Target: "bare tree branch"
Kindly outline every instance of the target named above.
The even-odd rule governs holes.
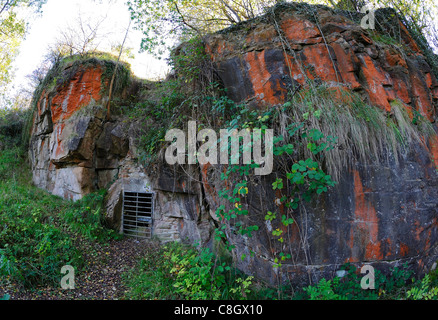
[[[239,14],[232,8],[230,7],[226,1],[222,0],[219,1],[228,8],[234,15],[237,19],[237,23],[240,23],[241,21]],[[233,20],[235,21],[231,21],[234,23],[236,23],[236,20]]]
[[[12,5],[12,1],[14,0],[10,1],[12,0],[6,0],[5,4],[3,6],[0,11],[0,16],[3,12],[4,11],[5,11],[8,5]]]

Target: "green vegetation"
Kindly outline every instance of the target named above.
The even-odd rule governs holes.
[[[388,274],[384,274],[375,269],[375,278],[374,289],[362,289],[361,284],[363,276],[355,266],[348,263],[341,266],[339,270],[345,272],[344,276],[327,279],[323,278],[318,283],[301,288],[295,288],[284,286],[277,288],[268,285],[250,276],[245,275],[223,262],[206,248],[189,247],[180,243],[169,243],[163,246],[158,246],[142,259],[136,268],[126,273],[124,277],[128,288],[125,299],[178,299],[199,300],[232,299],[269,300],[273,299],[288,300],[438,300],[438,275],[436,270],[417,280],[407,265],[392,268]]]
[[[126,274],[125,278],[130,289],[127,295],[127,299],[177,299],[200,300],[229,299],[244,299],[251,298],[249,286],[251,285],[253,277],[246,277],[240,272],[219,259],[207,248],[198,248],[186,246],[179,243],[169,243],[161,247],[157,247],[156,251],[143,258],[135,269]]]
[[[392,268],[389,275],[384,275],[378,270],[375,271],[375,280],[374,289],[362,289],[361,282],[363,276],[356,267],[350,264],[345,264],[339,270],[346,270],[346,275],[341,278],[337,277],[328,280],[322,279],[315,285],[303,288],[294,298],[299,299],[324,300],[423,300],[438,300],[438,280],[436,276],[436,271],[427,274],[421,279],[415,279],[412,272],[406,265]]]
[[[32,7],[37,12],[46,1],[47,0],[0,0],[0,83],[0,107],[3,107],[3,103],[9,103],[7,95],[7,87],[13,77],[13,73],[12,64],[18,52],[18,48],[26,33],[26,23],[24,19],[20,17],[19,12],[28,7]],[[4,99],[7,101],[2,101]]]
[[[257,163],[213,167],[220,174],[222,183],[216,187],[221,201],[216,211],[218,219],[215,236],[232,254],[240,238],[229,237],[231,233],[244,238],[260,234],[269,235],[269,251],[273,253],[272,265],[280,275],[285,263],[293,263],[298,254],[309,255],[306,236],[299,231],[304,230],[298,209],[305,212],[306,204],[316,204],[324,199],[324,194],[339,180],[341,173],[350,168],[359,160],[363,163],[381,163],[398,160],[399,156],[407,151],[412,142],[420,143],[433,132],[431,124],[417,113],[412,119],[401,103],[393,101],[391,114],[364,102],[361,96],[341,86],[334,87],[317,80],[309,81],[297,92],[290,92],[286,103],[259,110],[245,103],[238,104],[228,98],[225,91],[214,76],[214,68],[205,57],[202,41],[195,39],[177,48],[172,56],[174,71],[178,76],[160,84],[149,93],[148,100],[123,111],[133,116],[142,114],[147,121],[147,128],[138,139],[143,162],[147,166],[157,162],[165,146],[164,135],[168,128],[185,128],[187,120],[196,120],[199,128],[206,127],[216,129],[261,130],[262,135],[268,127],[274,130],[274,170],[276,177],[271,184],[275,195],[272,203],[261,203],[259,215],[250,211],[247,200],[257,189],[258,182],[253,173]],[[298,230],[300,240],[297,249],[284,246]],[[241,153],[252,145],[240,145]],[[248,256],[244,255],[235,259],[246,260]],[[277,298],[281,295],[278,287]],[[249,248],[250,256],[254,252]]]
[[[77,242],[79,238],[89,242],[105,243],[110,239],[119,238],[114,232],[104,228],[102,224],[102,207],[103,191],[92,194],[78,202],[72,203],[31,186],[30,172],[26,165],[23,150],[19,147],[2,148],[0,156],[0,286],[6,286],[11,283],[18,283],[24,288],[34,288],[41,285],[58,285],[61,276],[59,271],[64,264],[71,264],[79,269],[84,266],[83,255],[86,248],[78,247]],[[337,299],[437,299],[438,276],[435,270],[421,279],[414,279],[412,273],[407,268],[395,268],[388,277],[376,271],[376,290],[361,290],[360,285],[361,274],[351,265],[342,266],[347,272],[346,277],[322,280],[315,285],[300,289],[280,288],[270,287],[251,276],[245,275],[233,267],[226,258],[214,254],[207,248],[191,247],[176,243],[170,243],[164,246],[158,245],[138,262],[138,266],[124,275],[127,288],[125,299]],[[245,185],[238,185],[236,194],[244,195],[247,191]],[[291,220],[282,219],[282,223],[295,223]],[[272,213],[268,212],[267,219],[272,219]],[[7,294],[1,299],[10,299]],[[275,187],[281,187],[277,181]],[[11,171],[11,166],[17,170]]]
[[[82,252],[83,248],[78,247],[76,242],[80,238],[87,242],[98,241],[103,242],[118,237],[114,232],[103,227],[101,210],[104,196],[104,192],[98,192],[90,195],[79,202],[73,203],[51,195],[31,185],[32,177],[26,161],[26,152],[20,142],[22,123],[6,122],[10,117],[0,118],[0,128],[4,128],[0,134],[0,287],[12,283],[17,284],[25,288],[32,288],[42,285],[58,285],[61,276],[60,271],[63,265],[71,264],[78,268],[83,267]]]
[[[165,1],[166,7],[159,6],[160,1],[129,1],[131,12],[145,33],[143,49],[151,51],[166,44],[156,36],[164,26],[154,23],[172,20],[178,27],[171,30],[181,39],[191,38],[184,44],[175,49],[170,61],[176,76],[141,93],[134,104],[116,103],[119,112],[143,124],[138,140],[141,161],[146,166],[156,163],[164,146],[164,135],[169,128],[183,128],[188,119],[198,121],[199,127],[222,128],[265,132],[269,128],[274,129],[275,178],[271,182],[274,203],[264,203],[258,215],[251,213],[246,199],[256,191],[258,183],[252,171],[258,164],[220,166],[221,182],[218,193],[221,203],[216,212],[218,218],[215,241],[228,249],[227,254],[233,255],[237,239],[250,238],[262,233],[268,235],[273,268],[281,276],[284,264],[293,263],[301,251],[307,259],[309,247],[306,236],[301,234],[302,226],[296,210],[321,200],[326,192],[336,184],[342,171],[352,167],[357,160],[383,162],[382,154],[391,154],[396,161],[412,142],[421,142],[433,132],[431,125],[416,113],[412,119],[400,102],[393,102],[391,115],[367,104],[358,95],[341,87],[332,87],[318,81],[310,81],[299,91],[290,92],[286,103],[255,110],[247,103],[238,104],[228,98],[215,74],[214,67],[206,57],[201,35],[227,25],[233,25],[252,18],[265,9],[269,1],[256,8],[254,1],[231,2],[191,1]],[[43,89],[49,89],[65,84],[80,65],[89,64],[104,66],[102,82],[108,82],[115,70],[114,57],[95,53],[91,56],[74,55],[57,62],[36,90],[31,109],[26,111],[1,112],[0,118],[0,286],[16,283],[25,288],[59,284],[61,266],[70,264],[78,268],[84,267],[84,249],[77,243],[104,243],[120,236],[104,227],[102,210],[105,190],[91,194],[80,201],[73,203],[48,194],[31,185],[31,178],[25,155],[31,118]],[[376,271],[376,290],[363,290],[360,285],[361,275],[355,267],[348,264],[342,267],[347,276],[321,280],[305,288],[271,287],[237,270],[229,259],[207,248],[185,246],[176,242],[157,246],[142,259],[135,268],[125,274],[126,299],[429,299],[438,299],[438,279],[436,270],[417,280],[407,268],[394,268],[388,276]],[[120,93],[131,80],[129,66],[123,65],[117,73],[113,91]],[[290,248],[292,228],[298,228],[300,247]],[[374,39],[384,44],[397,45],[397,40],[392,37],[374,35]],[[310,14],[315,15],[314,8],[300,3],[301,10],[312,8]],[[60,77],[62,71],[68,64],[71,69]],[[210,6],[211,15],[205,15],[205,6]],[[241,145],[240,152],[253,146]],[[236,258],[242,261],[250,257],[243,255]],[[241,238],[229,237],[231,233]],[[249,248],[250,255],[255,253]]]

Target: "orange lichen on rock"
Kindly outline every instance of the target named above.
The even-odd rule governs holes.
[[[435,113],[432,103],[432,99],[431,93],[428,88],[426,80],[419,72],[411,73],[410,79],[412,87],[412,91],[414,98],[416,102],[417,110],[430,121],[433,121]]]
[[[358,58],[350,51],[346,52],[339,43],[335,42],[331,44],[336,57],[336,63],[339,70],[340,76],[343,82],[350,85],[351,89],[356,89],[362,86],[357,80],[355,74],[356,68],[355,66],[359,64]]]
[[[209,162],[201,166],[201,172],[202,182],[206,192],[211,196],[213,201],[216,203],[218,203],[218,201],[216,197],[217,193],[216,189],[209,183],[208,178],[208,171],[212,166]]]
[[[397,78],[393,78],[393,89],[398,99],[405,103],[406,104],[410,104],[411,102],[411,97],[410,97],[407,85],[403,80]]]
[[[429,139],[430,149],[430,153],[435,165],[437,168],[438,170],[438,135],[434,135]]]
[[[391,112],[391,102],[399,100],[413,110],[417,110],[432,122],[436,113],[434,106],[438,100],[438,83],[417,45],[407,29],[400,23],[401,41],[412,50],[409,54],[404,54],[396,45],[379,43],[370,38],[369,34],[356,23],[344,16],[322,9],[318,9],[318,25],[308,16],[296,11],[282,10],[278,15],[274,24],[268,20],[248,23],[244,29],[238,27],[223,33],[206,37],[206,50],[213,62],[218,64],[219,75],[227,86],[233,89],[228,91],[228,96],[236,102],[250,101],[260,105],[285,103],[288,91],[295,92],[296,84],[300,84],[300,90],[307,86],[307,82],[314,80],[318,83],[327,82],[331,85],[336,82],[344,84],[359,94],[368,103],[378,107],[387,112]]]
[[[355,206],[354,214],[355,218],[353,226],[354,226],[355,230],[353,230],[354,237],[353,242],[357,239],[359,239],[365,247],[365,253],[364,258],[369,261],[376,260],[380,260],[384,258],[381,248],[381,243],[378,238],[378,229],[379,221],[375,209],[365,198],[365,193],[358,170],[353,170],[354,182]]]
[[[317,27],[312,23],[308,20],[299,18],[295,16],[282,20],[281,28],[285,35],[287,39],[293,43],[306,44],[313,44],[317,43],[322,42],[322,38],[320,33]]]
[[[86,69],[76,73],[72,79],[64,86],[58,90],[56,95],[52,99],[51,103],[52,119],[53,123],[57,123],[59,121],[64,121],[81,108],[89,104],[92,98],[96,101],[100,100],[102,98],[101,93],[102,85],[101,80],[103,69],[99,66],[85,68]]]
[[[409,252],[409,248],[406,244],[402,243],[400,245],[400,254],[402,257],[406,256]]]
[[[405,42],[410,48],[410,49],[418,53],[421,53],[421,51],[418,46],[414,39],[412,37],[407,29],[401,21],[399,21],[398,26],[399,24],[400,34],[401,35],[403,42]]]
[[[335,58],[330,55],[329,50],[327,46],[323,44],[315,44],[317,45],[307,46],[303,49],[302,57],[303,63],[306,67],[307,72],[310,79],[314,79],[318,77],[323,81],[328,82],[332,81],[341,82],[341,79],[338,71],[335,69],[333,59]]]
[[[367,83],[366,91],[367,91],[370,98],[370,102],[376,106],[383,107],[385,111],[391,111],[391,107],[388,98],[388,94],[384,87],[385,86],[392,86],[392,82],[390,76],[385,72],[377,68],[374,63],[370,56],[364,55],[360,57],[363,64],[362,72],[364,76]]]
[[[402,66],[402,67],[407,69],[408,67],[406,62],[401,55],[401,54],[394,49],[392,48],[388,48],[390,49],[385,50],[385,55],[386,61],[388,64],[388,65],[392,67],[397,66]]]
[[[248,69],[249,78],[250,78],[256,98],[261,101],[272,104],[280,103],[284,101],[284,96],[286,93],[286,89],[281,87],[278,79],[274,80],[273,81],[271,73],[269,73],[265,60],[265,51],[259,52],[253,51],[246,54],[245,60],[249,66]]]

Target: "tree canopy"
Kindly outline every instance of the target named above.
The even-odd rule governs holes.
[[[127,2],[132,18],[136,24],[136,28],[142,31],[144,35],[141,45],[142,49],[149,52],[157,54],[162,54],[167,45],[174,41],[183,41],[195,35],[204,34],[209,32],[213,32],[248,19],[253,18],[263,12],[264,8],[274,5],[278,1],[274,0],[165,0],[130,0]]]
[[[135,28],[142,31],[144,36],[140,47],[144,50],[157,55],[162,55],[166,49],[177,42],[184,41],[196,35],[201,35],[219,30],[234,24],[247,20],[264,13],[266,9],[280,2],[291,2],[279,0],[145,0],[128,0],[127,4],[131,13],[131,17],[135,23]],[[323,4],[338,9],[359,11],[364,6],[374,9],[385,7],[392,7],[400,14],[404,16],[413,29],[418,31],[431,42],[436,41],[436,34],[433,9],[437,10],[437,4],[432,0],[307,0],[306,2],[314,4]]]
[[[12,63],[18,52],[18,48],[25,35],[26,27],[26,23],[23,19],[19,17],[19,13],[23,8],[30,7],[34,9],[39,10],[46,0],[0,0],[0,95],[3,95],[7,85],[12,81],[12,71],[11,69]]]

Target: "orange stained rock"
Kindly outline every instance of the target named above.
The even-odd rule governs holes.
[[[365,250],[365,254],[364,258],[369,261],[383,259],[383,256],[381,248],[381,243],[378,239],[378,225],[379,221],[375,209],[365,198],[364,190],[358,170],[353,170],[354,182],[355,206],[354,217],[355,215],[354,228],[354,239],[360,238],[367,242]]]
[[[281,28],[285,35],[287,39],[293,43],[297,43],[312,44],[323,41],[321,35],[318,29],[314,24],[309,21],[305,19],[301,19],[297,17],[290,17],[292,18],[282,20],[284,21],[281,24]]]
[[[405,60],[401,55],[401,54],[394,49],[392,48],[390,48],[385,51],[385,59],[389,66],[393,67],[398,65],[403,67],[407,69],[408,68],[407,64]]]
[[[409,248],[406,244],[402,243],[400,245],[400,254],[402,257],[406,256],[409,252]]]
[[[352,95],[351,95],[349,90],[344,87],[339,86],[336,86],[328,88],[329,93],[330,91],[330,96],[338,103],[349,104],[353,102]]]
[[[393,80],[393,89],[398,99],[399,99],[406,104],[412,103],[411,102],[411,97],[410,97],[407,84],[402,80],[394,77],[392,80]]]
[[[303,63],[306,67],[309,79],[314,79],[315,76],[321,78],[322,81],[328,82],[332,81],[341,82],[341,78],[339,72],[334,67],[334,62],[335,56],[331,56],[329,50],[325,44],[318,44],[316,45],[308,46],[303,49],[302,59]]]
[[[55,137],[54,135],[55,139],[54,149],[53,151],[54,157],[52,156],[53,159],[59,159],[61,155],[62,155],[66,152],[65,151],[63,147],[61,135],[62,135],[62,132],[65,126],[65,123],[62,123],[55,125],[54,131]]]
[[[284,96],[287,92],[285,88],[282,88],[279,79],[273,80],[266,66],[265,58],[265,50],[261,51],[262,52],[253,51],[246,53],[245,59],[249,67],[248,70],[249,77],[251,81],[255,95],[260,101],[275,105],[284,101]]]
[[[417,110],[430,121],[433,121],[435,113],[431,101],[431,94],[428,89],[426,79],[422,75],[417,72],[410,74],[410,79],[412,87],[412,92],[415,99],[416,105]]]
[[[433,77],[431,73],[426,73],[425,76],[425,80],[428,88],[431,90],[432,96],[434,99],[438,99],[438,96],[436,95],[438,91],[438,84],[435,77]]]
[[[272,41],[277,35],[278,37],[278,33],[274,27],[275,26],[264,26],[260,27],[256,27],[248,36],[245,40],[246,45],[249,46],[256,44],[273,42]]]
[[[422,227],[420,221],[416,220],[414,223],[415,227],[415,240],[420,242],[421,238],[420,236],[423,231],[424,231],[424,227]]]
[[[217,192],[216,192],[215,188],[208,183],[208,175],[207,177],[208,170],[211,166],[211,164],[209,162],[201,166],[202,182],[203,185],[205,189],[212,197],[213,201],[217,204],[218,202],[216,198],[216,196]]]
[[[410,48],[412,50],[418,53],[421,53],[421,51],[418,46],[417,44],[412,37],[407,29],[400,20],[399,22],[399,27],[401,32],[400,33],[403,40]]]
[[[357,58],[351,50],[347,52],[343,49],[339,43],[335,42],[331,44],[336,57],[336,62],[343,82],[350,85],[352,90],[361,87],[361,84],[357,80],[354,74],[355,70],[355,67],[359,62]]]
[[[293,56],[289,55],[285,53],[284,55],[286,63],[288,68],[289,74],[293,79],[302,85],[305,84],[306,77],[304,68],[304,64],[298,59],[298,60]]]
[[[429,138],[430,149],[430,153],[436,167],[438,170],[438,137],[436,134]]]
[[[382,70],[377,69],[371,57],[367,55],[362,55],[362,72],[366,80],[367,84],[367,91],[370,98],[371,103],[382,108],[386,111],[390,112],[391,108],[390,104],[388,100],[393,100],[392,96],[389,96],[388,92],[385,90],[384,85],[390,86],[392,83],[388,74]]]
[[[384,241],[385,243],[385,247],[387,251],[386,250],[385,258],[387,258],[391,256],[392,254],[391,248],[392,244],[392,241],[388,238]]]
[[[225,57],[231,53],[237,52],[238,48],[235,48],[234,44],[231,42],[221,38],[218,39],[215,39],[209,43],[205,43],[205,53],[209,55],[211,58],[212,62],[215,62],[220,61]]]
[[[94,66],[80,71],[64,86],[58,90],[56,95],[52,99],[51,105],[52,119],[53,123],[66,120],[74,113],[84,106],[89,104],[92,98],[97,101],[102,98],[101,94],[102,84],[101,85],[102,70],[100,66]]]

